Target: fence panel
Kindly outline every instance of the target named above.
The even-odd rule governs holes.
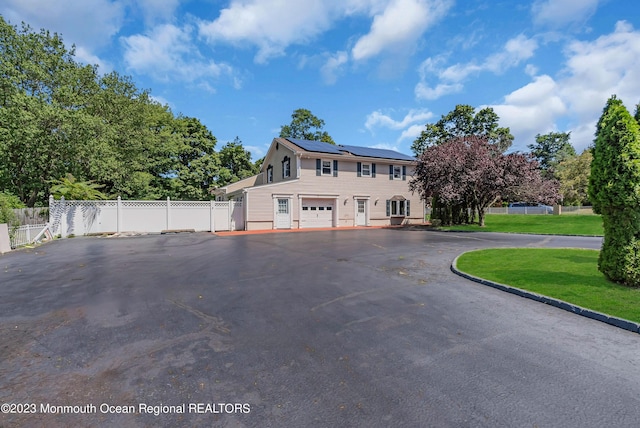
[[[50,227],[53,235],[83,235],[91,233],[113,233],[128,232],[157,233],[168,230],[220,231],[241,229],[244,225],[244,213],[241,202],[231,201],[224,202],[202,201],[140,201],[123,201],[119,199],[114,201],[66,201],[62,199],[57,201],[50,197]]]
[[[32,225],[27,225],[19,226],[10,236],[11,247],[14,248],[25,245],[28,245],[34,242],[36,238],[47,226],[47,224],[36,224]]]
[[[49,216],[49,207],[34,207],[32,208],[27,208],[13,209],[13,211],[16,215],[18,219],[20,225],[35,225],[42,224],[46,222]]]

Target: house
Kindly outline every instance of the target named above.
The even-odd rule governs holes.
[[[267,152],[260,174],[253,176],[218,189],[214,193],[218,200],[242,200],[244,210],[245,230],[395,225],[423,222],[425,214],[424,205],[418,195],[410,193],[408,184],[416,165],[415,158],[390,150],[343,145],[334,145],[322,142],[287,138],[275,138]]]

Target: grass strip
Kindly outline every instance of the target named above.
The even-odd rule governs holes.
[[[491,249],[468,252],[458,257],[457,268],[461,271],[474,276],[551,297],[592,310],[635,322],[640,322],[640,288],[631,288],[609,281],[598,271],[597,264],[599,251],[578,249],[542,249],[536,248],[510,249]]]
[[[550,215],[541,215],[491,214],[486,216],[485,223],[485,227],[480,227],[476,224],[472,225],[464,225],[441,227],[440,230],[455,231],[507,232],[516,233],[550,234],[569,235],[604,236],[601,216],[597,215],[562,215],[558,216]]]

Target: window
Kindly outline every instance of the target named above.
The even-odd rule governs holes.
[[[290,177],[290,159],[289,157],[285,157],[282,162],[282,176],[283,178],[287,178]]]
[[[393,166],[393,179],[401,179],[402,177],[402,170],[400,166]]]
[[[322,160],[322,175],[332,175],[332,164],[330,160]]]
[[[267,182],[269,183],[273,182],[273,166],[271,165],[270,164],[267,168]]]
[[[316,159],[316,176],[331,175],[337,178],[338,174],[338,160],[332,160],[334,161],[328,160]]]
[[[372,177],[372,178],[376,177],[376,165],[375,163],[369,164],[367,163],[357,162],[357,177]]]
[[[410,205],[408,200],[398,200],[395,199],[386,201],[387,207],[387,216],[410,216]]]
[[[406,180],[406,166],[390,165],[389,166],[389,179],[392,180]],[[374,176],[375,174],[375,169],[374,171]]]
[[[288,214],[289,212],[289,208],[288,199],[278,199],[278,213],[281,214]]]

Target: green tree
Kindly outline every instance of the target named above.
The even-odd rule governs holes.
[[[589,178],[591,170],[591,164],[593,157],[589,148],[578,156],[570,157],[558,163],[555,169],[555,176],[560,182],[560,192],[562,195],[562,203],[565,205],[581,205],[589,203],[588,194]]]
[[[74,51],[66,49],[62,40],[57,34],[52,35],[45,29],[36,34],[25,24],[19,31],[0,18],[0,110],[0,185],[17,195],[30,206],[47,200],[47,188],[49,180],[69,172],[82,177],[86,170],[85,160],[90,152],[89,143],[93,135],[94,120],[86,114],[84,108],[95,89],[96,71],[94,67],[78,65],[74,60]]]
[[[318,118],[312,114],[309,110],[300,108],[294,111],[292,115],[292,122],[288,125],[283,125],[281,128],[280,137],[285,138],[292,138],[308,140],[320,141],[332,144],[335,144],[332,138],[327,132],[323,130],[325,124],[324,120]]]
[[[550,178],[554,176],[557,165],[565,160],[576,156],[575,150],[570,143],[570,132],[552,132],[544,135],[538,134],[535,136],[536,142],[527,146],[530,149],[533,156],[539,163],[544,175]]]
[[[50,189],[51,194],[57,199],[63,197],[67,200],[97,200],[106,199],[107,195],[98,190],[104,186],[88,181],[77,181],[75,177],[72,174],[68,173],[65,177],[51,181],[52,186]]]
[[[0,194],[0,224],[6,223],[9,227],[11,234],[15,228],[19,226],[19,222],[18,218],[12,209],[24,208],[24,205],[17,196],[10,193],[6,191],[2,191]]]
[[[233,142],[228,142],[219,152],[221,167],[216,185],[220,187],[240,180],[249,177],[258,173],[259,169],[255,164],[251,162],[251,153],[243,148],[241,140],[237,136]]]
[[[492,108],[487,107],[477,111],[470,105],[456,105],[455,109],[443,116],[435,123],[427,124],[421,134],[412,144],[412,149],[416,157],[420,156],[426,148],[459,138],[471,136],[482,137],[492,144],[496,145],[501,153],[505,151],[511,146],[514,137],[510,132],[509,128],[499,127],[499,117]]]
[[[602,214],[604,229],[604,239],[598,262],[599,269],[608,279],[630,286],[640,286],[640,127],[619,99],[614,95],[609,99],[597,124],[595,144],[592,152],[593,156],[588,193],[596,213]]]
[[[171,155],[170,154],[171,163],[168,169],[164,169],[156,176],[163,179],[170,190],[168,195],[175,199],[192,200],[210,200],[210,190],[215,184],[215,178],[220,172],[220,161],[219,156],[215,151],[216,139],[207,127],[196,118],[180,116],[172,122],[174,128]]]

